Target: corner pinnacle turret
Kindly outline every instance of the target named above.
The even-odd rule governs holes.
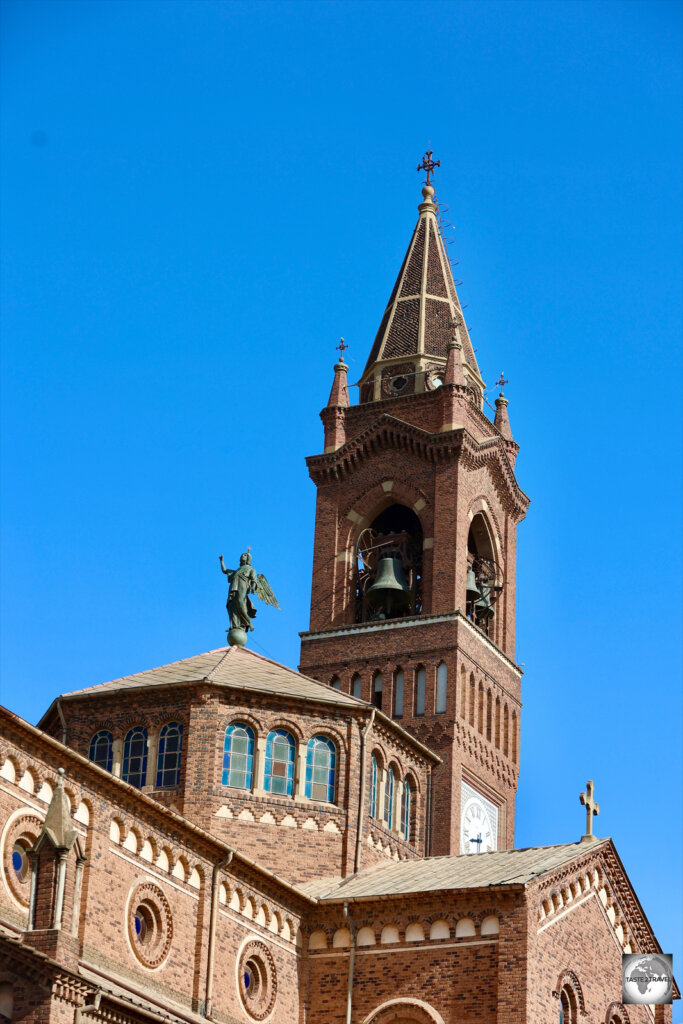
[[[426,170],[426,182],[422,190],[423,202],[418,205],[419,218],[360,381],[360,402],[364,403],[405,394],[424,392],[436,388],[443,379],[454,322],[457,328],[463,374],[478,407],[482,405],[484,386],[462,312],[446,252],[430,177],[440,161],[432,161],[432,154],[429,150],[418,170]]]

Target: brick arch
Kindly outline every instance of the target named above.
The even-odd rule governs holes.
[[[342,509],[342,519],[340,525],[340,541],[339,550],[354,551],[361,532],[385,509],[394,504],[402,505],[413,511],[419,520],[424,538],[433,536],[433,508],[431,503],[423,492],[408,482],[395,482],[392,491],[385,491],[380,482],[361,495],[356,495],[348,505]],[[350,521],[347,517],[355,512],[354,521]],[[421,504],[420,511],[415,510],[415,504]]]
[[[322,736],[331,740],[335,743],[339,757],[346,756],[346,752],[347,744],[341,733],[333,726],[326,722],[316,727],[311,726],[303,733],[302,740],[306,745],[315,736]]]
[[[294,738],[301,742],[304,742],[304,733],[300,725],[293,720],[275,713],[271,719],[263,725],[263,732],[265,736],[277,729],[283,729],[290,733]]]
[[[379,763],[381,768],[384,769],[388,766],[388,756],[385,749],[380,743],[374,742],[371,747],[370,754],[371,758],[375,754],[379,755]]]
[[[553,997],[559,1000],[563,989],[568,988],[572,991],[578,1009],[581,1016],[586,1016],[585,1002],[581,985],[575,972],[570,969],[564,969],[558,977],[555,988],[552,993]]]
[[[233,710],[226,713],[219,726],[219,732],[223,737],[230,724],[237,723],[243,723],[250,726],[258,737],[266,728],[262,719],[259,719],[250,712],[237,711]]]
[[[469,509],[470,523],[476,515],[481,514],[487,522],[489,527],[494,546],[497,550],[497,559],[502,565],[503,555],[503,533],[500,527],[496,513],[491,504],[485,495],[481,494],[474,498],[470,505]]]
[[[404,997],[390,1000],[373,1011],[363,1020],[362,1024],[445,1024],[444,1018],[435,1010],[425,1002],[419,999]]]
[[[421,795],[422,791],[416,770],[410,765],[405,771],[403,779],[404,783],[408,780],[410,780],[412,790],[416,795]]]
[[[627,1024],[631,1024],[629,1014],[621,1002],[611,1002],[607,1009],[605,1016],[605,1024]]]

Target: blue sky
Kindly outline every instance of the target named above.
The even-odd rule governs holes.
[[[525,664],[521,779],[517,802],[517,845],[570,842],[584,831],[578,795],[592,776],[602,810],[595,831],[611,835],[664,950],[681,959],[681,387],[681,4],[672,2],[291,3],[5,2],[2,6],[2,701],[34,723],[56,694],[219,646],[225,641],[225,586],[217,555],[232,563],[248,543],[283,607],[261,610],[254,648],[294,666],[308,617],[314,494],[302,459],[323,447],[319,412],[328,394],[339,335],[345,335],[354,380],[362,368],[415,222],[420,180],[415,168],[429,142],[442,164],[435,184],[453,222],[460,291],[483,376],[491,383],[504,368],[513,430],[522,447],[517,477],[533,503],[519,531],[518,660]]]

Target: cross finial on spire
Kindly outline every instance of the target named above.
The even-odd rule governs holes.
[[[430,176],[436,167],[440,167],[440,160],[436,161],[432,161],[433,150],[428,149],[423,158],[422,163],[417,166],[417,171],[426,170],[426,185],[430,186]]]
[[[500,395],[503,396],[503,387],[510,381],[504,378],[504,374],[502,370],[500,376],[493,386],[500,388]]]
[[[336,347],[340,352],[340,361],[343,362],[344,360],[344,352],[349,346],[345,344],[343,336],[340,340],[340,344]]]
[[[586,839],[593,838],[593,816],[600,813],[599,804],[594,801],[594,784],[592,780],[589,780],[586,785],[586,791],[580,794],[580,803],[586,807],[586,832],[583,838]]]

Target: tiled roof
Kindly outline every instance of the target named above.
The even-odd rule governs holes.
[[[303,699],[310,699],[337,705],[363,707],[365,703],[247,649],[233,646],[214,650],[152,669],[68,693],[63,697],[72,697],[144,687],[162,686],[176,683],[205,681],[257,692],[276,693]]]
[[[371,868],[324,891],[318,886],[308,893],[324,901],[341,900],[355,900],[445,890],[455,890],[506,885],[524,885],[536,877],[546,873],[607,840],[600,840],[593,844],[578,843],[467,855],[436,857],[413,861],[393,862]]]

